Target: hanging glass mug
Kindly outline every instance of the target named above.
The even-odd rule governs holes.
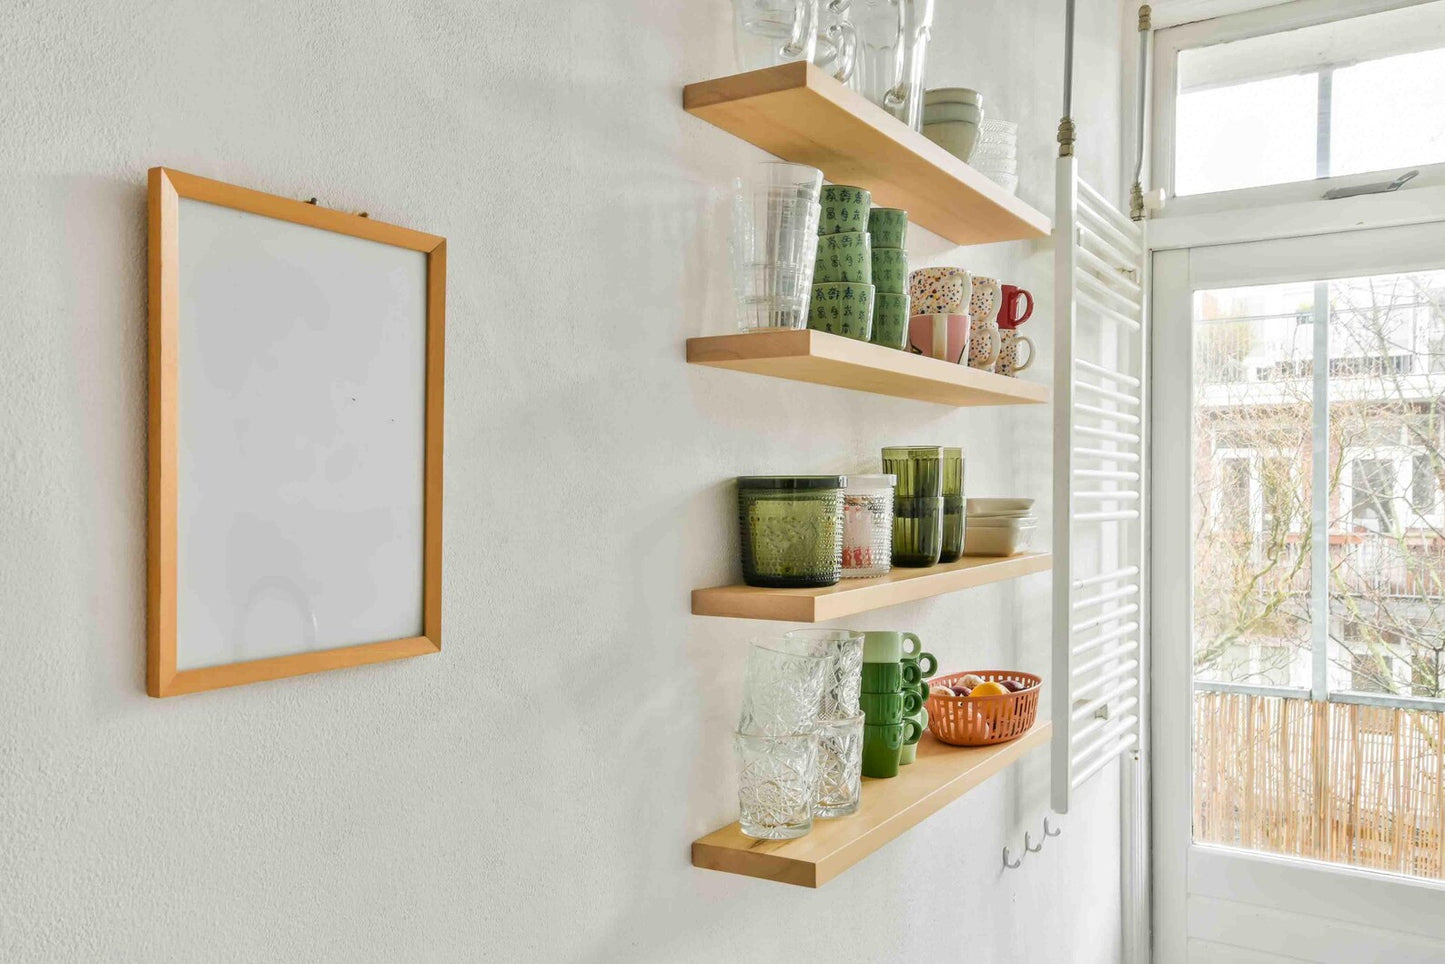
[[[819,23],[819,0],[733,0],[735,46],[740,71],[749,71],[794,61],[811,61],[815,56]]]
[[[857,30],[858,53],[851,86],[916,130],[921,127],[921,112],[926,51],[931,34],[934,6],[933,0],[850,0],[850,17]]]
[[[854,72],[857,54],[857,31],[849,16],[850,0],[822,0],[820,11],[820,30],[813,62],[821,69],[825,70],[841,82],[849,83]]]

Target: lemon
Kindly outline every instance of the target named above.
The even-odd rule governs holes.
[[[1009,691],[1004,686],[999,683],[991,681],[985,681],[972,689],[969,696],[974,698],[978,697],[987,696],[1006,695]]]

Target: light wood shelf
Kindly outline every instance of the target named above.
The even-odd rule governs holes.
[[[689,363],[955,406],[974,406],[1043,403],[1051,398],[1048,386],[820,331],[780,329],[688,339],[686,356]]]
[[[926,568],[896,568],[884,576],[868,579],[845,579],[831,587],[804,589],[777,589],[735,585],[692,590],[692,614],[698,615],[800,622],[821,622],[1052,569],[1052,557],[1050,553],[1034,552],[1007,557],[968,557]]]
[[[897,778],[863,780],[861,810],[847,817],[815,821],[810,834],[790,841],[764,841],[744,836],[737,822],[695,841],[692,846],[693,866],[808,887],[819,887],[1049,740],[1052,724],[1041,721],[1020,738],[1006,743],[982,747],[953,747],[936,741],[928,732],[920,739],[915,763],[901,768]]]
[[[811,64],[796,62],[685,86],[683,108],[699,117],[783,159],[819,167],[828,180],[870,189],[875,205],[907,209],[910,220],[960,245],[1047,237],[1052,227],[1048,218],[924,136]]]

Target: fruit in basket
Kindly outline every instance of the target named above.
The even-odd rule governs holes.
[[[1026,684],[1013,679],[1007,679],[1000,682],[1011,692],[1020,692],[1027,688]]]
[[[971,689],[985,682],[983,678],[975,674],[966,674],[960,681],[962,686],[967,689]]]
[[[952,695],[962,697],[966,697],[970,695],[970,690],[968,687],[960,685],[956,685],[952,687]]]
[[[977,698],[977,697],[1005,695],[1010,691],[1000,683],[991,681],[985,681],[972,688],[970,696]]]
[[[951,697],[956,695],[952,689],[948,687],[940,685],[930,687],[930,696],[942,696]]]

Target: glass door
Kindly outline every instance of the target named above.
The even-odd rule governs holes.
[[[1159,602],[1154,620],[1157,934],[1161,960],[1299,959],[1343,961],[1354,946],[1368,959],[1445,960],[1445,576],[1445,228],[1429,225],[1155,254],[1154,582]],[[1189,604],[1170,609],[1163,604],[1170,595]]]

